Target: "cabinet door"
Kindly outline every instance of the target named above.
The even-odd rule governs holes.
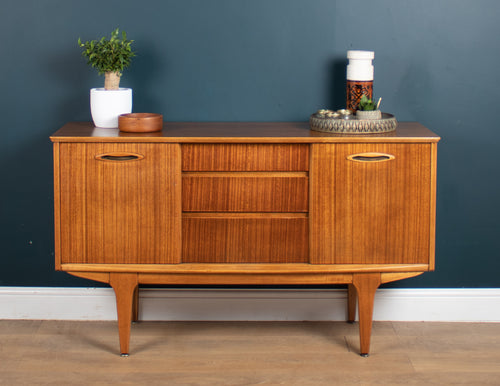
[[[172,263],[180,262],[181,233],[180,176],[180,146],[176,144],[76,143],[62,143],[60,147],[60,223],[61,263],[93,263],[104,264],[125,263],[129,264]]]
[[[342,264],[433,264],[433,200],[434,190],[433,177],[434,169],[432,144],[312,144],[312,159],[310,177],[311,191],[310,210],[311,232],[310,255],[311,263]]]

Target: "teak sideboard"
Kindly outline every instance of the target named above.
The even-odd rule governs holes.
[[[348,285],[347,319],[354,322],[358,302],[361,355],[367,356],[369,351],[375,290],[380,284],[415,276],[434,269],[437,136],[419,123],[399,123],[395,132],[369,135],[339,135],[311,131],[305,122],[165,123],[162,132],[143,134],[124,133],[114,129],[97,129],[91,123],[76,122],[65,125],[51,137],[54,152],[55,242],[56,269],[81,277],[109,284],[115,290],[121,354],[128,355],[131,321],[138,319],[138,285],[143,284],[200,285]]]

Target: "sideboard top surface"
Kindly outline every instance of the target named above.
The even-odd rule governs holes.
[[[281,142],[294,143],[335,143],[346,142],[350,143],[389,142],[438,142],[441,138],[419,123],[415,122],[399,122],[395,131],[381,134],[335,134],[311,131],[307,122],[164,122],[163,130],[155,133],[131,133],[121,132],[117,129],[109,129],[97,128],[90,122],[69,122],[50,137],[53,142],[157,142],[190,143],[275,143]]]

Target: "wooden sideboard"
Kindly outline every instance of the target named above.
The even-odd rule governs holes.
[[[307,123],[243,123],[165,123],[162,132],[146,134],[121,133],[116,129],[98,129],[89,123],[76,122],[65,125],[51,137],[54,153],[55,229],[56,269],[81,277],[110,284],[116,295],[121,354],[128,355],[131,321],[138,319],[138,288],[139,284],[226,285],[307,285],[348,284],[348,321],[354,321],[358,302],[361,356],[369,353],[374,296],[380,284],[415,276],[434,269],[436,169],[437,142],[440,138],[416,122],[399,123],[396,132],[373,135],[338,135],[310,131]]]

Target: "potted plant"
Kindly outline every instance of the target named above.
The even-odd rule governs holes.
[[[120,78],[124,69],[130,65],[132,59],[135,55],[131,48],[133,40],[128,40],[125,31],[120,32],[118,28],[111,32],[110,38],[103,37],[99,40],[93,40],[82,43],[80,37],[77,44],[83,49],[82,55],[87,58],[87,63],[97,70],[100,75],[105,75],[105,83],[104,88],[91,88],[90,95],[91,112],[94,123],[97,127],[108,128],[114,128],[118,127],[118,115],[132,112],[132,89],[119,87]]]
[[[360,100],[356,114],[357,119],[381,119],[382,115],[379,109],[380,104],[382,98],[380,98],[376,104],[370,99],[365,95],[363,95]]]

